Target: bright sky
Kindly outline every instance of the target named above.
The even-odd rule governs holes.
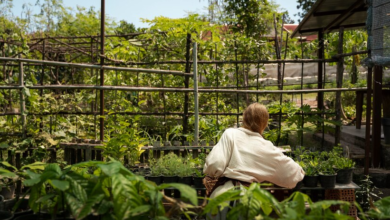
[[[146,27],[147,25],[141,22],[140,18],[152,19],[157,16],[163,16],[171,18],[178,18],[186,16],[187,12],[207,13],[208,0],[132,0],[134,1],[126,0],[106,0],[106,14],[117,21],[122,20],[132,23],[137,27]],[[76,5],[88,8],[93,6],[98,10],[100,10],[100,0],[63,0],[65,6],[70,7],[76,7]],[[22,5],[26,3],[30,4],[30,8],[36,13],[39,12],[38,8],[35,4],[37,0],[14,0],[13,2],[14,6],[12,12],[19,17],[22,10]],[[297,13],[296,4],[297,6],[296,0],[273,0],[280,5],[282,10],[288,10],[291,18],[298,20],[293,15]],[[42,4],[44,0],[40,0]]]

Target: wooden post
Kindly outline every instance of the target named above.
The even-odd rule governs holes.
[[[356,125],[356,129],[361,129],[362,114],[363,108],[364,92],[362,91],[357,91],[356,94],[356,119],[355,121]]]
[[[25,107],[25,102],[24,89],[21,89],[20,92],[20,113],[22,125],[22,138],[25,138],[26,136],[26,124]],[[23,63],[21,62],[19,62],[19,85],[24,88],[24,78]],[[22,55],[19,55],[19,59],[20,57]]]
[[[183,132],[185,135],[188,131],[188,118],[189,100],[189,94],[187,91],[184,95],[184,105],[183,124]],[[186,73],[190,73],[190,58],[191,40],[191,34],[189,33],[187,33],[186,44],[186,53],[185,57],[186,61],[185,70]],[[184,85],[185,83],[185,88],[189,88],[189,76],[185,76],[185,78]]]
[[[101,40],[100,51],[101,49],[100,65],[103,66],[104,64],[104,54],[105,34],[105,0],[101,0],[101,36],[100,42]],[[104,137],[104,90],[100,90],[100,139],[103,143]],[[100,85],[103,86],[104,84],[104,70],[102,67],[100,70]],[[98,151],[97,154],[100,155],[101,151]]]
[[[380,166],[380,162],[381,142],[381,112],[382,90],[382,83],[383,67],[381,66],[376,66],[378,65],[374,66],[374,78],[373,99],[374,97],[373,103],[374,101],[373,108],[373,124],[372,139],[373,143],[372,154],[373,167],[377,168],[378,167]]]
[[[324,56],[324,43],[323,34],[320,30],[318,33],[319,46],[318,51],[318,59],[322,60]],[[318,89],[322,89],[323,87],[323,61],[319,61],[321,62],[318,62],[318,73],[317,78],[318,76],[318,81],[317,86],[318,84]],[[317,106],[320,111],[324,110],[323,109],[323,92],[318,92],[317,99]]]
[[[371,108],[372,100],[371,102],[372,84],[372,68],[368,68],[367,79],[367,86],[366,105],[366,123],[365,142],[365,159],[364,174],[367,175],[369,174],[370,151],[371,145]],[[370,52],[368,56],[369,58],[370,56]]]
[[[336,80],[337,88],[342,88],[343,79],[344,65],[343,66],[344,58],[339,56],[339,60],[337,64],[337,73]],[[341,100],[341,92],[337,91],[339,92],[336,92],[336,122],[342,123],[341,122],[341,107],[342,109]],[[339,39],[337,51],[339,55],[343,53],[343,43],[344,27],[340,27],[339,32]],[[340,125],[336,125],[335,136],[335,143],[336,147],[340,143],[341,131],[341,127]]]

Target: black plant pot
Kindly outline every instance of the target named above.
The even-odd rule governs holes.
[[[344,184],[348,184],[352,182],[353,170],[354,169],[351,168],[347,169],[342,169],[337,172],[336,181],[336,183]]]
[[[6,201],[7,200],[14,198],[15,188],[15,184],[12,184],[8,187],[2,187],[2,190],[0,191],[0,195],[2,195]]]
[[[30,199],[22,198],[18,201],[16,201],[16,199],[9,200],[5,206],[5,210],[12,211],[15,205],[18,204],[18,206],[15,211],[14,214],[14,218],[24,215],[33,214],[33,212],[30,208],[28,203]]]
[[[187,185],[192,185],[193,179],[192,181],[192,176],[184,176],[186,177],[181,177],[179,178],[179,182]]]
[[[299,181],[296,185],[292,190],[295,191],[300,190],[303,186],[303,184],[304,186],[303,181]]]
[[[145,178],[150,181],[156,183],[156,185],[160,185],[162,182],[162,176],[146,176]]]
[[[179,177],[177,176],[164,176],[163,178],[163,182],[166,183],[178,183],[178,181]]]
[[[303,180],[303,182],[306,188],[307,187],[317,187],[318,185],[318,179],[319,179],[318,175],[312,176],[308,176],[306,175]]]
[[[193,180],[193,184],[195,188],[205,188],[205,186],[203,184],[203,177],[194,177]]]
[[[0,211],[0,220],[11,220],[14,216],[12,212],[6,211]]]
[[[319,177],[321,186],[324,188],[334,188],[336,183],[336,174],[332,175],[320,175]]]

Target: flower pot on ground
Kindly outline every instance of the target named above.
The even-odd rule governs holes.
[[[0,211],[0,220],[9,220],[13,219],[14,216],[12,212],[8,211]]]
[[[384,134],[385,144],[390,144],[390,118],[382,118],[383,132]]]
[[[303,185],[304,183],[305,187],[317,187],[318,185],[319,176],[317,175],[306,175],[303,180]]]

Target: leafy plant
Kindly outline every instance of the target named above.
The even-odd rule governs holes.
[[[389,219],[390,217],[390,208],[389,210],[390,204],[390,197],[385,197],[373,203],[371,208],[367,213],[369,217],[376,219]]]
[[[57,164],[48,164],[42,173],[27,171],[28,178],[23,183],[31,187],[30,205],[35,212],[41,207],[48,208],[54,214],[61,210],[70,210],[73,216],[78,219],[83,219],[90,215],[99,215],[103,218],[118,219],[167,219],[176,212],[171,211],[166,213],[162,201],[163,200],[170,202],[178,214],[184,213],[191,207],[197,204],[196,191],[188,186],[181,184],[174,183],[157,186],[145,180],[143,177],[134,175],[119,162],[114,160],[107,162],[102,162],[94,161],[81,163],[66,167],[62,170]],[[179,190],[181,194],[181,200],[189,203],[181,202],[179,210],[177,201],[164,195],[160,192],[170,186]]]
[[[324,175],[335,175],[336,173],[336,172],[332,163],[330,160],[325,160],[327,161],[321,161],[321,163],[319,165],[319,174]]]
[[[347,169],[354,168],[355,166],[355,162],[351,159],[343,157],[340,157],[333,159],[334,167],[337,169]]]
[[[356,200],[364,211],[368,211],[373,204],[374,199],[378,199],[382,198],[378,195],[382,193],[374,186],[374,185],[370,178],[370,176],[366,175],[368,176],[365,176],[361,179],[359,184],[360,188],[356,190]]]

